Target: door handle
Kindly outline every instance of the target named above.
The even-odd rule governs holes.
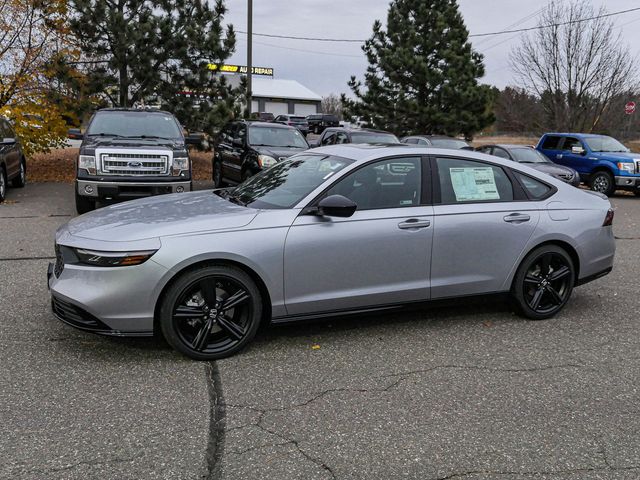
[[[416,218],[412,218],[402,222],[398,223],[398,228],[403,229],[418,229],[425,228],[430,226],[430,220],[420,220]]]
[[[530,220],[530,216],[525,214],[515,213],[510,214],[504,217],[503,218],[505,222],[514,223],[519,223],[526,222]]]

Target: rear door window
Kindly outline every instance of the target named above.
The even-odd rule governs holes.
[[[506,159],[510,159],[510,157],[507,151],[502,148],[496,147],[494,147],[493,150],[493,155],[498,157]]]
[[[562,150],[564,151],[568,151],[570,152],[574,146],[581,147],[582,147],[582,144],[580,140],[574,137],[564,137],[564,142],[562,146]]]
[[[436,159],[442,204],[449,204],[483,202],[499,202],[514,201],[514,191],[512,183],[504,170],[500,167],[486,163],[463,159],[440,157]]]
[[[554,150],[558,149],[560,141],[562,137],[551,135],[547,135],[543,143],[541,148],[547,150]]]
[[[539,200],[547,197],[551,191],[552,188],[538,180],[516,171],[513,171],[513,173],[520,182],[524,188],[531,198],[535,200]]]
[[[335,144],[336,140],[336,133],[334,132],[330,132],[324,136],[321,141],[321,145],[330,145]]]

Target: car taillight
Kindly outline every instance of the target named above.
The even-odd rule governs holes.
[[[602,226],[604,227],[612,225],[614,217],[614,211],[613,209],[609,209],[606,215]]]

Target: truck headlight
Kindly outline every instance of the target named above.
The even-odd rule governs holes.
[[[174,157],[173,160],[172,172],[173,176],[177,176],[184,172],[189,170],[189,157]]]
[[[635,173],[635,165],[632,163],[622,162],[618,162],[617,165],[618,169],[623,172],[630,173],[632,174]]]
[[[270,156],[266,155],[258,155],[258,163],[261,168],[268,168],[276,164],[277,160],[274,158]]]
[[[96,161],[95,156],[85,155],[79,155],[78,164],[78,170],[85,170],[88,174],[92,175],[96,175]]]
[[[107,267],[130,266],[138,265],[147,261],[157,250],[136,251],[128,252],[113,252],[99,251],[80,249],[75,249],[74,253],[78,259],[79,263],[99,267]]]

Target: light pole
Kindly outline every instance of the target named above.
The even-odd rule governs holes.
[[[246,117],[249,118],[251,114],[252,102],[252,20],[253,0],[248,0],[247,36],[247,80],[246,103]]]

